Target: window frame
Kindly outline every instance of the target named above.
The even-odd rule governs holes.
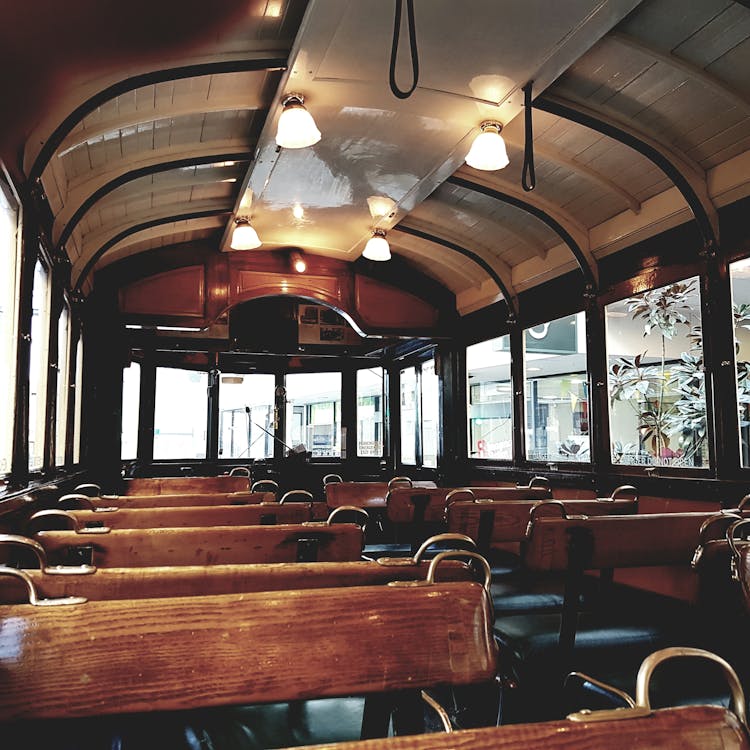
[[[398,414],[398,426],[397,443],[395,447],[395,454],[399,467],[436,472],[441,468],[443,458],[440,436],[444,428],[443,422],[442,379],[439,373],[437,348],[431,345],[427,350],[401,360],[394,363],[397,386],[395,396],[397,400]],[[423,426],[423,403],[422,370],[423,365],[431,360],[435,362],[435,372],[438,379],[438,440],[436,461],[437,467],[424,466]],[[414,447],[415,463],[406,463],[402,460],[403,426],[401,415],[401,372],[411,368],[415,369],[415,404],[416,410],[414,438],[415,442]]]

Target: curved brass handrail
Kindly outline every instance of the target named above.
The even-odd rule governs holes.
[[[306,497],[304,501],[297,500],[292,502],[314,502],[314,496],[309,491],[300,489],[296,489],[294,490],[290,490],[285,493],[279,501],[280,506],[281,505],[285,504],[290,496],[302,496]]]
[[[691,561],[691,567],[696,570],[703,556],[706,544],[709,540],[706,537],[708,531],[721,522],[725,523],[727,527],[723,530],[725,534],[732,525],[737,521],[742,520],[740,515],[732,513],[722,512],[711,515],[700,526],[698,543]]]
[[[534,476],[529,482],[527,486],[528,489],[532,489],[537,486],[547,489],[551,489],[551,484],[549,479],[545,477],[541,476]]]
[[[364,519],[361,524],[357,522],[357,525],[361,527],[364,532],[369,521],[369,515],[365,509],[356,506],[344,505],[345,506],[340,506],[331,511],[326,522],[329,526],[333,524],[335,516],[342,513],[347,512],[363,515]]]
[[[323,487],[330,483],[343,483],[343,478],[338,474],[333,473],[329,473],[324,476],[322,480]]]
[[[102,489],[100,485],[93,483],[85,483],[79,485],[75,487],[74,492],[82,494],[86,494],[92,497],[97,497],[102,495]],[[94,494],[89,494],[92,490]]]
[[[476,542],[470,537],[464,534],[447,532],[432,536],[424,541],[413,555],[412,560],[414,564],[419,564],[424,553],[432,546],[438,543],[454,541],[468,544],[476,549]]]
[[[249,480],[251,476],[251,472],[249,468],[244,466],[238,466],[232,468],[229,472],[229,477],[240,476],[246,476]]]
[[[36,557],[39,562],[40,570],[47,575],[87,575],[96,572],[96,567],[92,565],[68,566],[49,566],[45,549],[39,542],[30,538],[18,535],[6,534],[0,534],[0,545],[5,544],[15,546],[30,550]]]
[[[58,504],[69,503],[67,502],[74,501],[83,505],[85,509],[100,513],[113,512],[119,510],[119,507],[115,506],[99,506],[95,504],[91,496],[77,493],[72,493],[61,496],[58,500]],[[69,508],[64,508],[64,510],[72,510]]]
[[[50,598],[46,599],[38,597],[35,585],[33,581],[28,574],[21,570],[5,566],[0,566],[0,576],[7,576],[19,579],[23,581],[26,587],[29,598],[29,603],[33,606],[47,606],[74,605],[86,603],[87,599],[83,597],[73,597]]]
[[[529,513],[529,519],[527,525],[525,536],[527,540],[532,536],[533,526],[540,509],[551,507],[560,508],[560,518],[568,520],[586,520],[588,517],[582,514],[568,515],[566,507],[562,501],[549,499],[551,500],[543,500],[539,501],[532,506]]]
[[[277,494],[279,490],[279,486],[276,481],[269,479],[262,479],[256,481],[251,485],[250,490],[252,492],[260,492],[264,490],[256,489],[260,486],[265,485],[269,485],[274,487],[273,492]]]
[[[404,476],[396,476],[389,480],[386,488],[390,491],[394,487],[398,485],[405,485],[409,487],[413,487],[413,483],[410,477]]]
[[[435,575],[440,562],[446,559],[461,558],[467,558],[479,560],[484,574],[484,578],[483,587],[489,596],[490,592],[491,580],[491,569],[489,563],[482,555],[477,552],[466,550],[446,550],[439,553],[431,560],[426,577],[426,583],[431,584],[435,583]]]
[[[96,534],[98,535],[110,533],[111,529],[105,526],[99,527],[87,527],[82,525],[80,521],[72,512],[58,509],[48,509],[39,511],[33,514],[29,519],[27,523],[27,529],[31,530],[34,521],[43,518],[55,517],[64,519],[73,525],[72,530],[79,534]]]
[[[631,497],[637,502],[639,498],[639,494],[637,488],[632,485],[626,485],[620,485],[613,490],[609,498],[601,498],[601,500],[609,501],[613,501],[624,495],[627,497]]]

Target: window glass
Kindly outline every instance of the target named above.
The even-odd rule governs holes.
[[[34,272],[32,303],[31,343],[29,381],[30,390],[29,397],[29,470],[37,470],[42,468],[44,463],[44,442],[47,399],[46,395],[49,347],[50,281],[49,273],[40,260],[37,260]]]
[[[78,339],[76,350],[75,389],[74,435],[73,440],[73,460],[74,464],[80,463],[82,440],[82,432],[81,427],[82,423],[83,391],[83,333],[81,332]]]
[[[587,382],[585,328],[585,314],[583,312],[526,329],[524,333],[524,347],[526,422],[526,454],[529,461],[590,461],[588,386]]]
[[[208,373],[160,367],[156,370],[156,382],[154,424],[154,438],[153,455],[155,460],[174,459],[206,459],[207,421],[207,391]]]
[[[291,447],[302,445],[315,457],[341,457],[341,372],[325,372],[323,373],[295,373],[286,376],[286,443]]]
[[[439,380],[435,370],[435,363],[433,359],[422,364],[421,371],[422,441],[422,451],[423,455],[422,466],[430,468],[437,468],[438,439],[439,423]]]
[[[732,297],[733,324],[735,348],[735,366],[738,404],[739,410],[739,447],[742,467],[750,467],[750,258],[730,264],[730,273]]]
[[[219,458],[245,458],[260,459],[272,457],[274,453],[274,408],[275,376],[271,374],[221,374],[219,388]]]
[[[5,365],[0,368],[0,474],[8,473],[11,468],[13,431],[15,406],[14,400],[15,394],[17,323],[17,315],[19,254],[18,231],[18,212],[16,207],[5,194],[4,186],[0,183],[0,354]]]
[[[384,371],[382,367],[357,370],[357,457],[383,457],[383,415],[384,393]]]
[[[417,411],[416,376],[416,370],[414,366],[400,371],[400,407],[401,429],[401,464],[416,464],[416,447],[415,443]]]
[[[132,361],[128,367],[123,368],[122,397],[121,460],[132,460],[137,458],[139,421],[141,364]],[[182,455],[177,457],[188,457]]]
[[[506,335],[467,347],[468,449],[470,458],[512,460],[512,388],[510,370],[510,336]]]
[[[55,425],[55,466],[61,466],[65,464],[69,388],[70,352],[70,316],[68,307],[64,304],[58,320],[58,356]]]
[[[646,292],[606,306],[606,340],[609,370],[608,377],[612,461],[617,464],[692,467],[706,467],[708,463],[707,428],[699,279],[693,278]]]

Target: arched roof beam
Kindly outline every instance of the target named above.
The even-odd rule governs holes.
[[[659,50],[623,32],[613,31],[603,38],[606,42],[613,41],[628,49],[638,52],[680,72],[697,81],[710,90],[729,100],[734,106],[743,111],[746,115],[750,115],[750,98],[720,79],[694,64],[673,54]]]
[[[117,175],[99,187],[80,203],[74,213],[72,203],[66,202],[65,206],[55,219],[55,229],[52,234],[57,236],[55,243],[58,251],[64,246],[81,220],[90,209],[104,197],[123,185],[143,177],[180,169],[216,163],[231,161],[246,161],[250,159],[252,154],[249,150],[243,151],[226,151],[219,153],[207,153],[202,155],[151,163],[134,170]],[[185,180],[185,186],[196,184],[192,181]]]
[[[693,213],[706,246],[718,244],[719,234],[718,214],[709,194],[704,170],[687,156],[655,138],[598,110],[593,109],[582,103],[550,94],[543,94],[534,101],[533,106],[538,109],[588,127],[593,130],[629,146],[649,159],[662,170],[681,192]]]
[[[588,230],[558,206],[536,194],[525,193],[513,183],[496,177],[491,178],[462,166],[453,176],[448,179],[449,183],[478,192],[514,206],[537,218],[558,235],[563,243],[569,247],[584,275],[585,283],[594,289],[598,288],[598,264],[591,252],[589,244]]]
[[[283,70],[287,64],[287,50],[258,52],[253,56],[241,58],[207,61],[142,73],[114,82],[102,89],[92,93],[90,97],[76,106],[43,142],[38,152],[26,156],[24,166],[27,171],[27,179],[32,182],[40,178],[53,155],[78,123],[103,104],[128,92],[154,84],[202,76],[262,70]],[[38,138],[31,137],[29,143],[38,143]]]
[[[391,231],[399,231],[439,245],[458,253],[470,259],[481,267],[487,273],[498,288],[505,300],[511,315],[517,318],[518,310],[518,301],[512,285],[511,270],[507,264],[497,258],[490,262],[479,254],[448,238],[442,234],[435,234],[432,228],[423,228],[410,220],[400,222]]]
[[[71,273],[71,285],[73,290],[79,290],[98,260],[107,252],[132,235],[150,228],[186,220],[221,216],[231,214],[231,206],[213,201],[200,201],[191,210],[180,212],[175,212],[175,206],[167,206],[162,209],[162,213],[141,217],[136,222],[95,236],[90,243],[93,250],[84,252],[74,263]],[[182,208],[184,204],[177,207]]]

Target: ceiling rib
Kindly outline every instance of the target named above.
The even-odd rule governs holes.
[[[651,136],[598,110],[576,101],[544,93],[532,103],[535,108],[580,124],[627,145],[648,158],[655,164],[671,179],[682,194],[692,211],[706,245],[718,244],[719,234],[718,214],[709,194],[704,170],[686,155]]]
[[[538,195],[525,193],[509,182],[489,179],[483,175],[462,168],[448,179],[449,183],[478,192],[514,206],[539,219],[561,238],[563,243],[567,245],[573,254],[585,278],[585,282],[595,289],[598,285],[598,265],[590,250],[587,229],[581,226],[570,216]]]

